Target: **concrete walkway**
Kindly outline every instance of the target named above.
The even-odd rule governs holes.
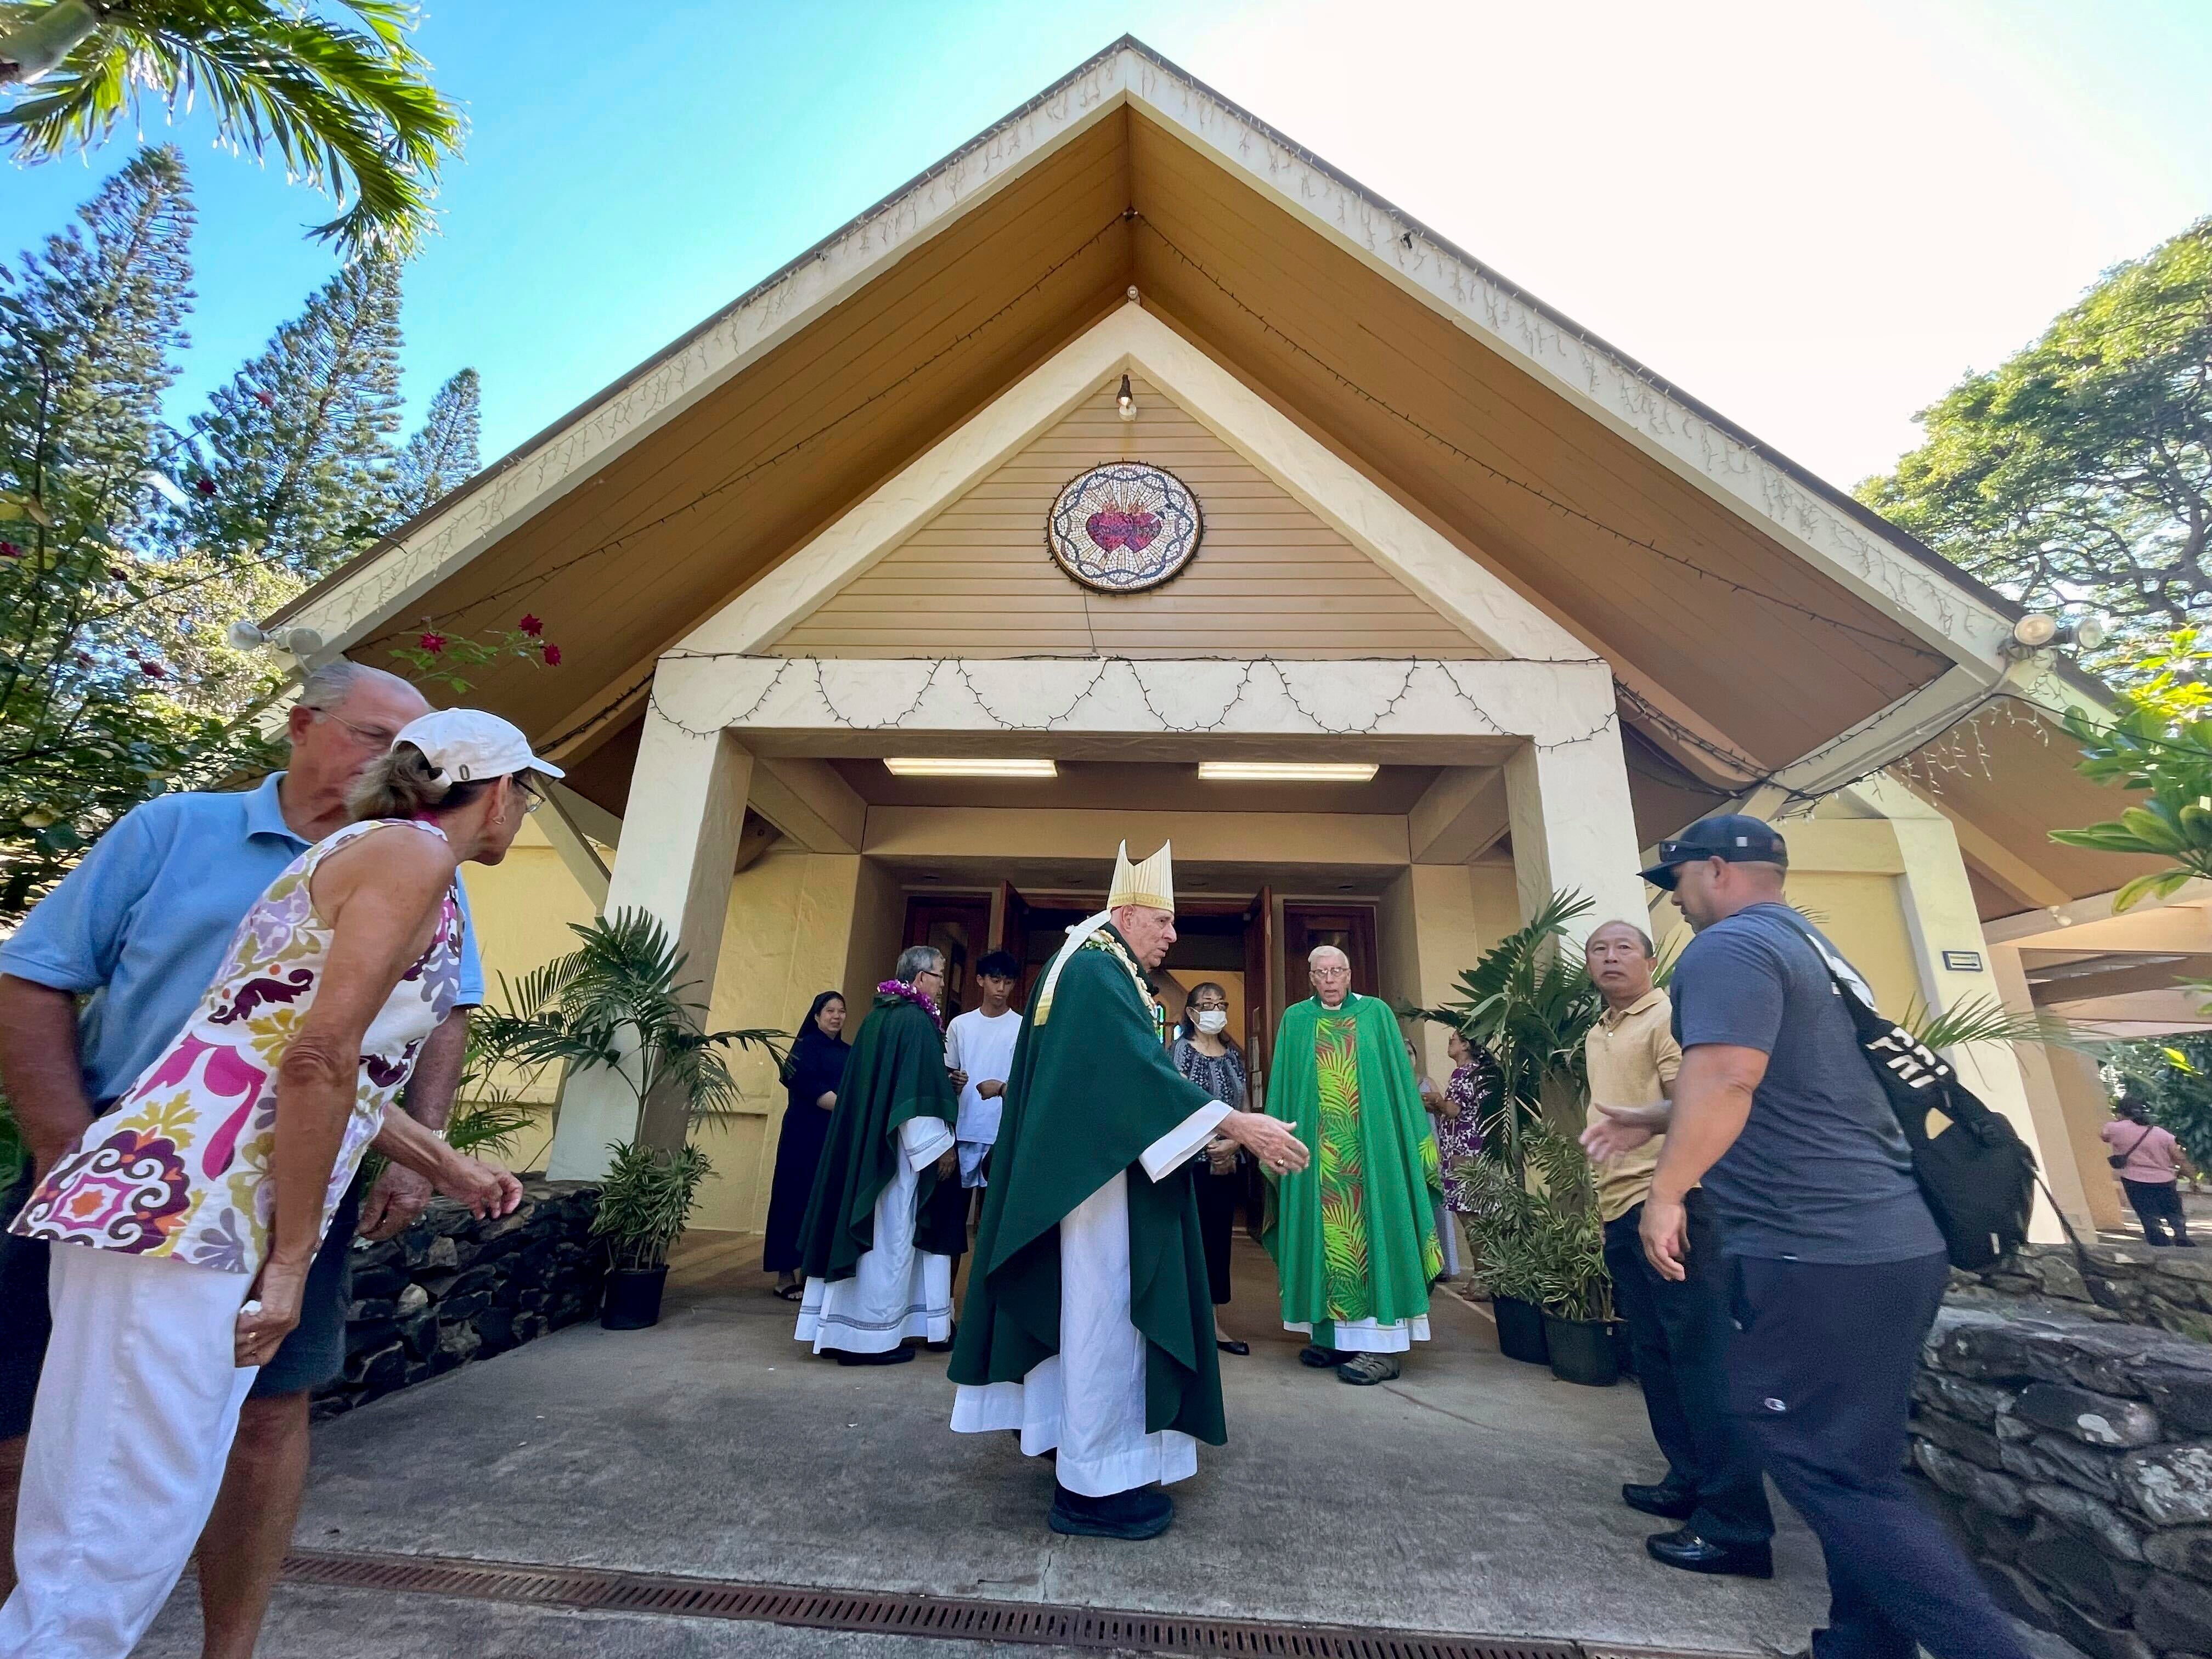
[[[1771,1583],[1694,1577],[1657,1566],[1640,1547],[1655,1524],[1619,1504],[1619,1483],[1659,1474],[1636,1389],[1584,1389],[1498,1356],[1486,1315],[1443,1294],[1431,1316],[1436,1340],[1412,1354],[1401,1382],[1359,1390],[1301,1366],[1273,1314],[1272,1265],[1241,1238],[1237,1299],[1224,1323],[1254,1345],[1249,1358],[1223,1357],[1231,1443],[1202,1450],[1199,1476],[1174,1488],[1179,1518],[1164,1540],[1136,1546],[1056,1537],[1045,1528],[1051,1465],[1021,1458],[1008,1436],[953,1437],[944,1355],[883,1370],[842,1369],[792,1341],[793,1308],[771,1299],[741,1244],[701,1251],[656,1330],[617,1334],[583,1325],[376,1403],[320,1427],[298,1543],[305,1548],[408,1553],[1202,1614],[1748,1652],[1760,1641],[1796,1649],[1826,1607],[1817,1546],[1785,1515]],[[261,1652],[350,1659],[387,1653],[825,1655],[910,1659],[912,1638],[838,1636],[287,1587]],[[189,1582],[143,1651],[167,1658],[196,1652]]]

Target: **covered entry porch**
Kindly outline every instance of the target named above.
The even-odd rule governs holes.
[[[916,897],[964,892],[987,945],[1006,938],[1009,904],[1081,904],[1098,889],[1122,838],[1139,854],[1174,842],[1180,899],[1199,912],[1253,911],[1255,927],[1277,942],[1256,949],[1246,1040],[1265,1050],[1272,1014],[1306,994],[1284,963],[1280,934],[1304,907],[1353,904],[1371,919],[1373,989],[1386,997],[1433,1004],[1481,950],[1561,887],[1584,894],[1601,916],[1643,917],[1633,819],[1609,676],[1602,662],[808,659],[672,654],[661,661],[630,775],[629,803],[605,908],[648,910],[679,939],[716,1024],[790,1029],[817,989],[839,986],[857,1008],[904,943]],[[568,1085],[548,1172],[586,1178],[602,1171],[608,1141],[677,1132],[675,1122],[638,1124],[629,1091],[585,1074]],[[897,780],[885,763],[913,757],[1053,763],[1048,778]],[[1199,775],[1207,761],[1374,766],[1363,782],[1220,781]],[[781,865],[740,870],[749,813],[781,836]],[[754,1225],[743,1202],[720,1210],[712,1224]]]

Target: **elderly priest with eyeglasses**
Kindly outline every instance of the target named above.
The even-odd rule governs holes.
[[[957,1389],[951,1425],[956,1432],[1017,1431],[1024,1455],[1055,1454],[1057,1486],[1048,1523],[1057,1533],[1129,1540],[1156,1537],[1171,1524],[1174,1504],[1161,1487],[1196,1473],[1196,1443],[1226,1440],[1209,1289],[1190,1162],[1217,1133],[1237,1142],[1278,1176],[1305,1166],[1308,1152],[1288,1127],[1259,1114],[1235,1111],[1180,1075],[1167,1054],[1163,1012],[1151,976],[1176,939],[1170,847],[1133,866],[1122,844],[1105,909],[1077,925],[1036,985],[1012,1060],[967,1299],[949,1372]]]

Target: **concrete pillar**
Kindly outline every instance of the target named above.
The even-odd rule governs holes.
[[[2087,1070],[2094,1086],[2096,1066],[2087,1056],[2029,1044],[2015,1051],[2030,1114],[2037,1127],[2039,1144],[2058,1152],[2045,1164],[2045,1175],[2069,1222],[2084,1233],[2121,1225],[2119,1195],[2103,1161],[2105,1150],[2095,1132],[2110,1115],[2100,1086],[2094,1087],[2092,1102],[2069,1098],[2081,1093],[2072,1062]],[[1986,951],[1992,975],[2004,1005],[2018,1012],[2033,1012],[2034,1006],[2018,947],[1992,944]]]
[[[704,1006],[711,1001],[753,758],[725,731],[695,734],[648,707],[605,905],[608,917],[640,908],[657,917],[672,935],[685,962],[686,999]],[[606,1171],[609,1143],[640,1137],[664,1145],[676,1145],[683,1134],[683,1114],[668,1103],[649,1102],[642,1123],[635,1093],[626,1082],[601,1069],[571,1077],[563,1091],[559,1123],[548,1160],[548,1173],[557,1178],[596,1179]]]
[[[1594,902],[1577,927],[1618,918],[1642,924],[1648,913],[1647,890],[1637,875],[1640,864],[1627,774],[1617,723],[1592,738],[1547,748],[1527,743],[1509,759],[1504,768],[1512,848],[1521,914],[1524,921],[1536,914],[1554,890],[1570,890]]]
[[[1900,786],[1883,781],[1860,787],[1861,798],[1875,802],[1897,836],[1903,871],[1898,884],[1921,979],[1921,1000],[1931,1008],[1948,1009],[1976,996],[2003,1000],[1954,827],[1948,818]],[[2007,1116],[2035,1152],[2047,1183],[2077,1227],[2091,1218],[2083,1178],[2062,1124],[2035,1110],[2021,1052],[2012,1044],[1974,1044],[1949,1055],[1966,1085],[1986,1104]],[[2039,1193],[2030,1237],[2047,1243],[2064,1237],[2046,1200]]]

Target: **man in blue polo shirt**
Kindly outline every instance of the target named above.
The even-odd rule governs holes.
[[[428,704],[404,679],[340,660],[310,674],[289,716],[290,767],[245,793],[171,793],[143,805],[122,818],[0,948],[0,1075],[31,1159],[15,1190],[0,1197],[0,1218],[11,1218],[27,1200],[32,1181],[123,1094],[183,1026],[222,964],[239,921],[297,854],[349,822],[344,794],[354,780]],[[339,1208],[308,1277],[300,1322],[259,1375],[241,1414],[222,1488],[199,1547],[208,1659],[248,1659],[296,1517],[308,1462],[308,1395],[342,1369],[349,1291],[347,1258],[362,1200],[356,1192]],[[0,1235],[0,1539],[10,1538],[24,1442],[48,1332],[44,1243]],[[459,1006],[422,1048],[404,1103],[412,1116],[441,1129],[461,1071],[469,1007],[482,1002],[482,974],[472,937],[465,937]],[[421,1210],[431,1190],[422,1176],[392,1166],[367,1199],[367,1231],[389,1237]],[[0,1550],[0,1591],[14,1578]]]
[[[1825,958],[1843,959],[1783,897],[1787,847],[1771,825],[1745,815],[1705,818],[1665,843],[1644,878],[1673,893],[1695,933],[1671,979],[1675,1035],[1683,1050],[1662,1152],[1639,1229],[1648,1261],[1665,1279],[1684,1280],[1688,1239],[1684,1195],[1700,1183],[1721,1220],[1721,1251],[1735,1278],[1735,1324],[1728,1358],[1729,1408],[1747,1427],[1769,1476],[1821,1541],[1832,1597],[1828,1627],[1812,1637],[1816,1659],[1913,1659],[1921,1646],[1939,1659],[2026,1659],[2021,1643],[1961,1551],[1902,1476],[1911,1384],[1949,1274],[1945,1243],[1917,1188],[1909,1147],[1863,1049]],[[1727,1571],[1729,1549],[1686,1531],[1649,1541],[1659,1559],[1692,1571]]]

